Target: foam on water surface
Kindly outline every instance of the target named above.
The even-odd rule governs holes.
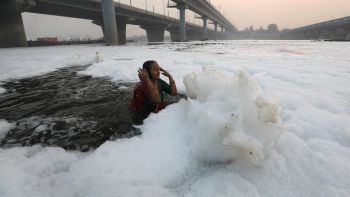
[[[6,120],[0,119],[0,141],[1,139],[1,138],[5,137],[7,133],[13,126],[14,125],[10,123]]]
[[[350,196],[350,173],[350,137],[349,72],[350,45],[343,43],[293,41],[226,41],[219,45],[197,45],[193,43],[174,45],[106,47],[98,46],[47,47],[31,49],[0,49],[1,62],[0,69],[8,71],[0,73],[0,80],[29,76],[58,67],[89,62],[94,64],[83,74],[108,77],[116,81],[137,81],[137,70],[145,60],[155,59],[173,75],[179,90],[186,92],[191,98],[169,106],[158,114],[152,114],[141,127],[143,134],[133,138],[106,142],[96,150],[83,154],[52,147],[28,147],[5,149],[0,149],[0,196],[205,196]]]

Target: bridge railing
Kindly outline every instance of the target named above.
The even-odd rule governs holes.
[[[171,20],[175,22],[179,21],[178,20],[177,18],[167,15],[164,13],[162,13],[154,12],[153,9],[151,10],[138,7],[134,6],[132,3],[127,4],[120,1],[115,0],[115,6],[123,8],[132,9],[136,10],[139,12],[148,13],[146,14],[155,16],[159,17],[162,17],[167,20]],[[199,25],[190,21],[191,20],[186,20],[186,24],[197,27],[201,27],[201,25]],[[170,0],[163,0],[167,2],[165,5],[166,6],[173,6],[177,4],[172,5]],[[101,0],[92,0],[98,2]],[[209,28],[210,30],[214,30],[213,28]]]

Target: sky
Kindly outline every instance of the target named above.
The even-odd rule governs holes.
[[[287,0],[211,0],[209,1],[219,10],[240,30],[252,25],[254,28],[265,27],[269,24],[273,23],[277,24],[280,29],[287,28],[294,28],[325,21],[346,16],[350,16],[350,0],[295,0],[293,1]],[[91,23],[89,20],[76,19],[27,13],[22,13],[26,34],[28,39],[34,39],[38,37],[53,36],[61,38],[76,37],[89,37],[96,38],[102,36],[102,31],[100,27]],[[131,0],[132,6],[145,9],[147,4],[147,10],[154,11],[158,13],[167,15],[178,18],[178,11],[175,9],[169,9],[162,6],[167,4],[167,0]],[[136,26],[127,25],[127,36],[141,35],[145,35],[145,31]],[[195,19],[195,15],[192,11],[187,11],[186,21],[202,25],[201,19]],[[130,0],[117,0],[121,3],[130,4]]]

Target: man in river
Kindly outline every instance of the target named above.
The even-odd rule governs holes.
[[[151,60],[147,61],[143,64],[143,67],[138,70],[138,76],[140,81],[135,87],[133,97],[129,104],[129,107],[131,111],[133,120],[135,124],[141,124],[143,119],[147,118],[150,113],[152,112],[156,113],[165,108],[167,104],[163,102],[164,96],[164,92],[172,96],[177,96],[177,90],[175,82],[173,78],[169,72],[160,67],[156,61]],[[160,72],[169,79],[169,84],[160,78]]]

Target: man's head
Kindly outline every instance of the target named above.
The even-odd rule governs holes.
[[[151,60],[144,62],[143,67],[143,69],[145,69],[146,70],[148,74],[150,79],[152,80],[153,79],[159,79],[160,75],[160,68],[157,62],[153,60]]]

